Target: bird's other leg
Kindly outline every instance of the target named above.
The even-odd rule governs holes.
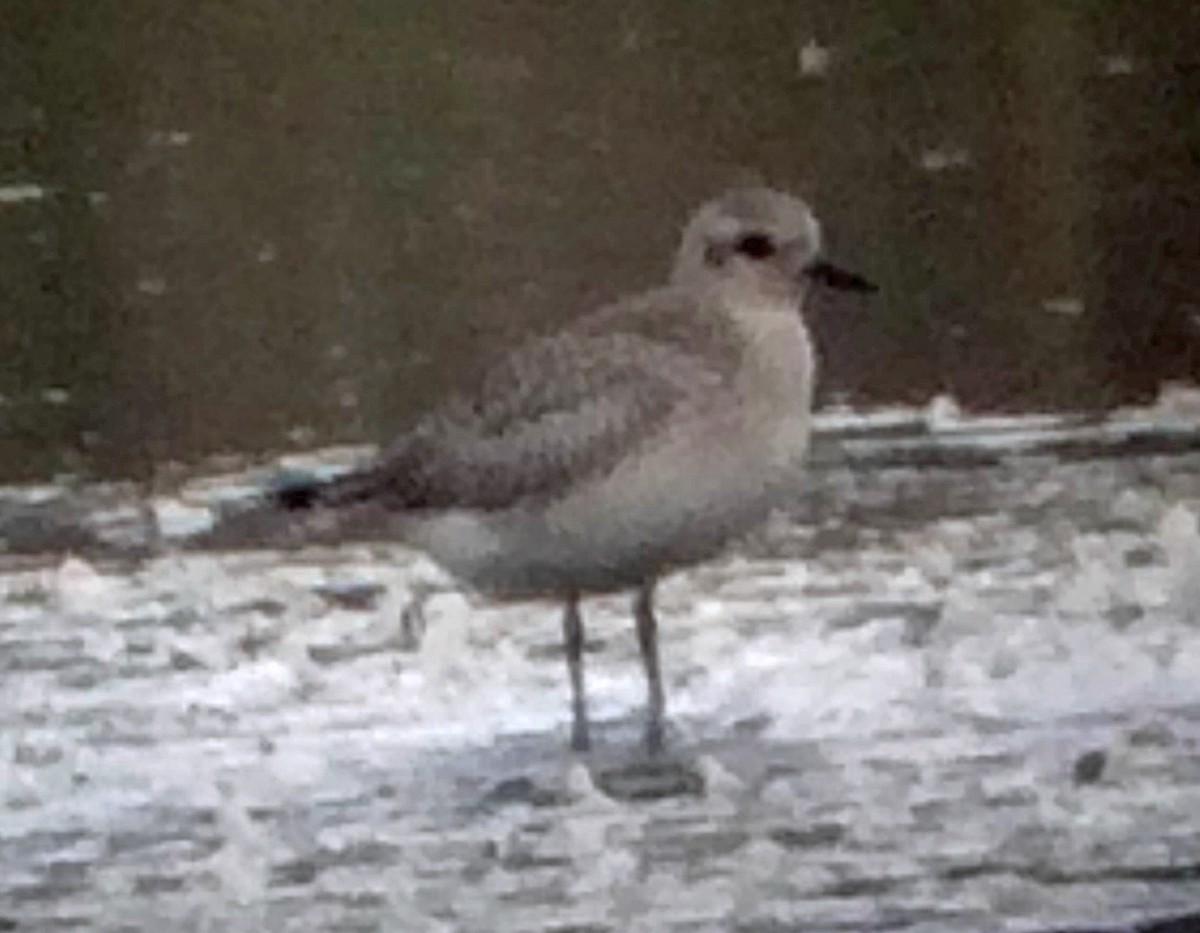
[[[567,598],[563,618],[563,630],[572,696],[572,723],[571,746],[575,751],[585,751],[589,748],[590,742],[584,687],[583,664],[584,630],[579,609],[579,594],[570,594]]]
[[[639,586],[634,599],[634,610],[639,646],[647,680],[648,696],[645,740],[648,752],[656,753],[662,750],[664,733],[664,700],[659,660],[657,637],[657,625],[653,609],[653,593],[656,581],[650,580]]]
[[[433,591],[426,583],[418,582],[411,587],[408,600],[401,609],[398,642],[399,650],[415,652],[419,649],[427,628],[427,623],[424,608]]]

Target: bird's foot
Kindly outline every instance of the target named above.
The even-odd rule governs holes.
[[[586,720],[576,718],[573,722],[571,737],[571,750],[577,753],[584,753],[590,750],[591,746],[589,726]]]
[[[656,717],[651,717],[646,724],[643,739],[646,752],[649,757],[653,758],[662,754],[665,747],[665,730],[662,720]]]

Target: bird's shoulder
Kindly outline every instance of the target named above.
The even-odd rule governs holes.
[[[669,353],[691,358],[717,371],[731,371],[737,367],[744,341],[730,315],[721,313],[721,307],[694,290],[673,286],[664,286],[608,305],[579,319],[569,330],[584,339],[592,338],[640,341]]]
[[[475,432],[500,433],[516,424],[525,424],[551,414],[559,415],[594,406],[597,399],[621,399],[639,414],[664,410],[674,401],[721,386],[737,372],[743,340],[732,322],[707,310],[699,298],[683,289],[662,288],[609,304],[555,331],[527,339],[481,368],[471,383],[461,388],[423,422],[423,430],[433,432],[461,427]]]

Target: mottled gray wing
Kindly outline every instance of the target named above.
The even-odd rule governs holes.
[[[672,306],[664,308],[621,307],[558,335],[537,339],[506,356],[484,375],[473,392],[460,395],[395,441],[374,466],[338,480],[317,498],[331,505],[346,505],[372,501],[393,509],[452,508],[503,509],[524,501],[553,499],[582,478],[605,474],[679,409],[702,405],[726,384],[736,362],[733,343],[722,347],[673,318],[695,310]],[[646,326],[647,313],[659,319],[660,328]]]

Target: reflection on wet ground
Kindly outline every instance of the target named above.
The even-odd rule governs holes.
[[[589,687],[601,725],[598,751],[583,760],[566,753],[566,682],[555,611],[545,606],[474,607],[455,593],[433,597],[420,644],[401,638],[399,612],[424,563],[399,547],[367,545],[279,554],[166,556],[118,566],[61,557],[7,570],[0,584],[0,929],[740,931],[849,930],[1124,929],[1197,910],[1200,900],[1200,454],[1069,462],[1034,456],[968,469],[817,469],[798,509],[727,560],[669,580],[662,590],[663,648],[674,734],[668,759],[648,762],[638,750],[642,683],[623,599],[589,602]]]

